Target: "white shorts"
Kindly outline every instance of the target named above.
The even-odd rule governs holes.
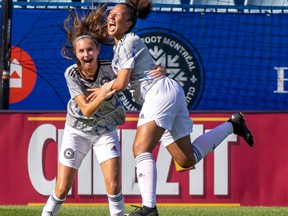
[[[87,134],[73,128],[71,126],[65,125],[64,133],[63,138],[62,144],[59,156],[59,162],[64,165],[72,168],[79,169],[80,165],[81,165],[82,161],[91,148],[92,145],[93,150],[97,158],[99,164],[109,159],[121,156],[120,155],[120,148],[118,136],[116,129],[104,135],[98,136]]]
[[[142,109],[139,115],[138,126],[145,124],[154,120],[158,126],[167,129],[161,139],[161,142],[165,147],[182,137],[189,135],[192,131],[193,123],[189,116],[189,112],[187,106],[185,95],[182,87],[175,81],[167,78],[163,78],[156,83],[147,93],[145,96],[145,101],[142,107]]]

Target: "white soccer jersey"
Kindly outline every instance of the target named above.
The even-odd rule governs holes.
[[[68,103],[67,107],[67,111],[66,124],[76,129],[93,134],[98,135],[102,135],[107,133],[115,129],[119,125],[124,124],[125,120],[125,110],[116,94],[110,99],[106,100],[96,112],[92,116],[88,118],[83,115],[78,105],[75,100],[75,97],[81,94],[88,96],[91,93],[86,90],[92,88],[100,87],[106,82],[115,79],[115,75],[111,68],[111,62],[109,61],[98,60],[99,65],[97,75],[93,81],[88,81],[82,78],[80,75],[76,64],[69,66],[65,72],[65,76],[67,84],[70,94],[71,98]]]
[[[190,134],[192,131],[192,122],[189,116],[189,112],[187,108],[186,100],[184,92],[181,86],[174,80],[166,77],[155,79],[149,76],[148,72],[154,67],[154,61],[146,45],[138,36],[133,33],[128,33],[122,37],[118,44],[114,48],[114,58],[112,62],[112,67],[117,75],[117,70],[124,69],[133,69],[131,74],[129,87],[135,101],[141,104],[142,108],[140,114],[139,113],[138,127],[151,121],[155,121],[158,126],[167,129],[161,141],[165,147],[172,143],[176,140]]]
[[[116,46],[114,46],[114,58],[112,62],[112,67],[116,75],[118,70],[125,69],[133,69],[130,79],[130,83],[128,87],[132,94],[135,101],[141,105],[143,104],[144,97],[147,92],[154,84],[158,79],[155,79],[148,74],[153,69],[154,65],[154,61],[145,44],[138,36],[131,32],[123,36]]]

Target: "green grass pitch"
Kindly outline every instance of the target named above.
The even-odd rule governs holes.
[[[200,216],[257,216],[275,216],[273,215],[280,216],[288,215],[288,207],[200,207],[180,206],[174,207],[176,206],[158,206],[159,215],[162,216],[191,216],[195,215]],[[108,206],[63,206],[58,216],[109,216]],[[0,216],[41,216],[42,206],[0,206]],[[126,206],[126,212],[131,212],[134,208],[130,206]]]

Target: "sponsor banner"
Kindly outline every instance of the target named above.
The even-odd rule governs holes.
[[[167,76],[177,80],[184,89],[188,108],[194,110],[287,110],[288,106],[287,74],[288,68],[287,55],[288,14],[241,13],[168,12],[162,11],[155,11],[148,19],[138,21],[134,30],[147,45],[155,63],[167,67]],[[16,94],[10,94],[10,110],[65,110],[69,95],[63,74],[66,68],[75,61],[65,60],[61,55],[61,49],[65,41],[65,36],[60,27],[67,16],[67,10],[13,10],[12,52],[11,67],[11,92]],[[128,91],[127,91],[120,95],[127,110],[139,110],[140,106],[133,101]],[[111,47],[102,46],[100,58],[111,59],[113,55]],[[14,55],[19,50],[23,51],[24,55]],[[22,58],[26,58],[29,62],[25,62]]]
[[[286,135],[287,125],[282,119],[288,119],[288,113],[248,113],[244,115],[255,136],[255,145],[252,149],[242,139],[233,134],[228,136],[223,143],[203,160],[197,164],[195,169],[183,171],[176,171],[176,166],[165,148],[159,143],[153,153],[156,163],[158,172],[157,191],[157,203],[200,204],[225,204],[247,206],[288,206],[287,196],[288,190],[287,180],[288,172],[287,145],[288,139]],[[0,163],[2,176],[0,180],[0,205],[22,205],[40,203],[45,203],[54,187],[56,179],[58,154],[62,139],[65,117],[65,113],[53,112],[55,113],[0,113]],[[90,152],[86,157],[76,177],[75,181],[67,199],[66,203],[107,203],[107,199],[102,174],[94,154]],[[137,181],[135,177],[134,159],[132,153],[132,145],[138,118],[137,113],[129,113],[125,124],[119,128],[119,138],[121,143],[122,161],[122,185],[126,203],[141,203]],[[194,132],[190,134],[192,140],[227,120],[232,113],[202,113],[190,113],[194,123]]]

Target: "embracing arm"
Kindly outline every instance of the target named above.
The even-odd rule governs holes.
[[[124,91],[127,87],[130,81],[130,77],[131,75],[132,69],[120,69],[122,70],[118,70],[117,78],[114,82],[112,86],[112,89],[117,91],[118,92]]]
[[[166,68],[162,67],[158,65],[155,65],[153,69],[149,72],[149,75],[155,78],[159,78],[164,76],[168,73],[167,72]]]
[[[118,71],[117,79],[111,81],[108,83],[112,86],[111,89],[117,91],[115,92],[120,92],[125,90],[127,87],[129,83],[130,79],[130,74],[131,76],[132,69],[123,69]],[[93,101],[98,95],[100,91],[101,93],[101,88],[95,88],[91,89],[87,89],[92,93],[85,99],[88,101]]]
[[[114,82],[112,89],[115,89],[117,92],[124,91],[127,87],[130,81],[130,77],[132,72],[132,69],[122,69],[118,71],[117,79]],[[156,66],[148,73],[155,78],[159,78],[165,76],[167,72],[166,69],[166,68],[160,66]]]
[[[100,88],[97,96],[92,100],[87,100],[87,97],[83,94],[76,96],[75,99],[80,108],[80,109],[84,116],[89,117],[93,115],[99,108],[104,101],[112,96],[115,92],[116,91],[111,89],[113,82],[105,84],[102,88]]]

